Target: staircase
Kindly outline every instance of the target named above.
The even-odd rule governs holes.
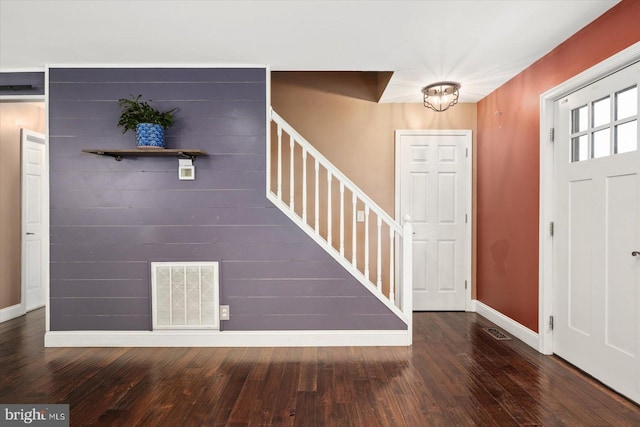
[[[363,285],[411,328],[412,298],[412,227],[408,217],[404,218],[404,224],[400,225],[353,183],[274,111],[270,110],[270,124],[272,137],[267,139],[267,198],[281,210],[322,247]]]

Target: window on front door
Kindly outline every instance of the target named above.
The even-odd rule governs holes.
[[[570,158],[572,162],[584,161],[637,150],[638,146],[637,140],[638,102],[638,87],[636,85],[614,92],[602,98],[594,100],[582,106],[572,109],[570,116],[571,123],[570,127],[571,131]]]

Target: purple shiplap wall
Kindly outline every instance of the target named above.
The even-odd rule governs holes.
[[[0,96],[26,95],[44,95],[45,89],[44,80],[45,82],[44,72],[4,72],[0,74]],[[16,90],[13,88],[2,87],[5,86],[21,86],[23,85],[31,85],[33,88]]]
[[[49,112],[51,225],[51,330],[150,330],[150,261],[220,261],[221,303],[231,305],[231,320],[221,324],[227,330],[407,329],[405,325],[265,198],[266,97],[266,69],[69,69],[55,68],[50,70]],[[131,132],[124,135],[116,125],[119,115],[118,98],[141,94],[160,109],[179,108],[174,126],[167,133],[168,148],[198,148],[209,152],[209,157],[197,158],[195,181],[178,181],[176,158],[126,158],[122,161],[81,153],[82,148],[134,148],[136,138]]]

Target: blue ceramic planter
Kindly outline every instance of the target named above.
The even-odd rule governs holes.
[[[164,129],[161,125],[148,123],[139,123],[136,127],[136,139],[138,147],[151,147],[164,148]]]

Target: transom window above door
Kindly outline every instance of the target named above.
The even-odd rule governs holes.
[[[634,85],[608,95],[571,110],[570,120],[571,138],[571,163],[634,151],[638,150],[638,86]]]

